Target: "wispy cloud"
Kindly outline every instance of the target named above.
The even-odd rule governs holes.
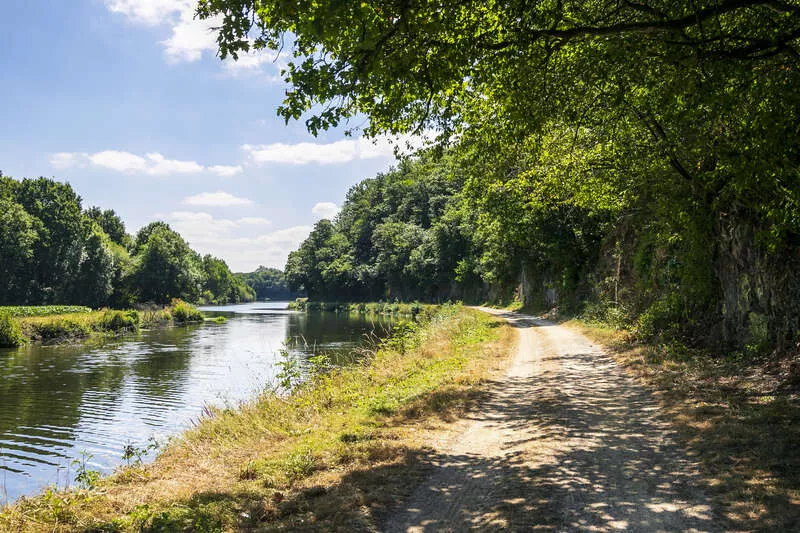
[[[230,177],[240,173],[244,170],[241,165],[232,166],[220,165],[209,166],[208,169],[209,171],[218,175],[222,177]]]
[[[191,9],[195,3],[189,0],[106,0],[105,4],[110,11],[122,14],[132,21],[141,24],[152,26],[172,22],[177,13]]]
[[[217,29],[222,23],[222,17],[214,17],[203,21],[195,16],[197,0],[105,0],[105,5],[110,11],[124,16],[132,23],[151,27],[160,26],[168,26],[170,33],[169,37],[159,42],[164,46],[165,58],[171,63],[199,61],[204,55],[215,56],[217,49]],[[241,54],[238,60],[229,59],[223,62],[224,71],[232,75],[243,75],[264,74],[264,68],[274,62],[268,80],[277,80],[280,67],[276,61],[276,53],[271,51],[253,51],[248,53]]]
[[[88,159],[88,154],[84,153],[79,153],[61,152],[52,154],[49,159],[52,167],[59,169],[63,169],[78,166],[85,166]]]
[[[380,158],[389,159],[394,158],[396,151],[403,153],[418,149],[426,142],[424,137],[414,137],[406,136],[395,138],[383,136],[373,139],[367,138],[349,139],[328,143],[303,142],[294,144],[276,143],[261,145],[246,144],[241,147],[251,163],[260,165],[272,163],[277,164],[303,165],[308,164],[339,164],[360,160]]]
[[[244,217],[237,220],[237,224],[242,225],[260,226],[266,225],[270,225],[272,224],[271,220],[261,217]]]
[[[243,171],[241,165],[233,166],[218,165],[206,167],[194,161],[188,161],[168,159],[158,152],[149,153],[142,156],[121,150],[108,150],[94,153],[76,152],[63,152],[55,153],[50,156],[50,163],[54,168],[63,169],[73,167],[83,167],[92,166],[132,174],[145,174],[159,176],[198,173],[206,171],[225,177],[237,174]]]
[[[252,223],[257,219],[268,224],[268,220],[255,217],[247,217],[234,220],[217,218],[206,212],[177,211],[155,217],[165,220],[188,241],[193,248],[203,254],[209,253],[224,258],[234,271],[251,271],[261,265],[284,268],[289,252],[296,249],[312,230],[310,225],[302,225],[265,232],[259,232],[259,224]]]
[[[223,207],[253,205],[253,201],[249,199],[235,196],[229,193],[220,190],[215,192],[206,192],[184,198],[182,203],[186,205],[199,206],[204,206]]]

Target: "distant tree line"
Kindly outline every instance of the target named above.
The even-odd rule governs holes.
[[[223,260],[208,255],[202,256],[192,250],[185,240],[164,222],[151,223],[132,236],[128,234],[122,221],[113,210],[83,209],[81,199],[70,185],[45,178],[15,180],[0,173],[0,305],[17,304],[35,305],[68,303],[99,307],[104,306],[127,307],[139,302],[167,303],[174,298],[200,303],[221,303],[251,301],[256,293],[238,276],[233,274]]]
[[[237,274],[255,291],[256,299],[261,300],[285,300],[297,298],[299,292],[290,288],[283,272],[276,268],[260,266],[255,271],[248,273]]]

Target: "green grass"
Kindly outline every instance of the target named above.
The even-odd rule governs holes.
[[[49,305],[45,306],[0,306],[0,313],[5,312],[14,317],[22,317],[45,316],[65,314],[90,313],[92,311],[89,307],[65,305]]]
[[[94,334],[101,334],[118,333],[139,330],[140,321],[138,311],[102,310],[85,313],[71,313],[58,315],[25,317],[16,319],[17,323],[25,338],[35,341],[48,342],[64,342],[86,338]]]
[[[429,472],[430,464],[425,459],[441,430],[485,396],[487,381],[506,364],[515,336],[513,329],[482,313],[451,305],[422,310],[414,324],[402,327],[401,334],[357,365],[316,373],[312,379],[295,388],[290,396],[268,393],[236,410],[220,409],[174,441],[151,465],[127,468],[100,483],[96,490],[53,494],[22,500],[0,514],[0,531],[149,531],[344,531],[373,529],[381,512],[411,491]]]
[[[6,307],[0,309],[0,346],[18,346],[27,341],[50,343],[74,342],[94,336],[138,331],[142,327],[162,326],[172,322],[179,324],[204,321],[204,316],[193,305],[175,299],[170,307],[144,310],[140,312],[135,310],[108,310],[92,311],[86,307],[74,306]],[[8,309],[13,309],[16,314],[12,319]]]

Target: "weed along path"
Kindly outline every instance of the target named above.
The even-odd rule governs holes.
[[[504,318],[520,330],[518,352],[506,375],[495,383],[489,400],[471,414],[460,431],[441,445],[433,457],[433,473],[384,522],[386,533],[480,530],[533,531],[722,531],[708,500],[699,488],[698,466],[675,444],[670,426],[659,415],[656,400],[587,338],[562,326],[521,314],[481,309]]]

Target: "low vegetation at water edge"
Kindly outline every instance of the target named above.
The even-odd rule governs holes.
[[[421,312],[426,305],[418,302],[407,303],[393,302],[348,303],[311,301],[307,298],[299,298],[294,301],[289,303],[289,309],[310,312],[317,312],[321,311],[328,312],[350,313],[366,315],[372,314],[385,315],[390,315],[415,316]]]
[[[171,321],[177,324],[200,322],[205,320],[205,316],[192,305],[176,298],[168,307],[142,310],[116,310],[106,309],[95,311],[83,307],[73,306],[12,307],[0,308],[0,346],[5,347],[19,346],[27,341],[52,342],[69,342],[86,338],[96,334],[113,334],[138,331],[142,327],[148,327],[166,324]]]
[[[67,305],[44,305],[42,306],[0,306],[0,313],[7,313],[14,317],[46,316],[63,314],[88,313],[92,311],[90,307]]]
[[[202,532],[235,530],[292,531],[348,530],[372,527],[389,505],[408,492],[426,475],[431,465],[425,461],[430,434],[463,413],[485,395],[487,379],[504,366],[515,338],[513,329],[488,316],[459,306],[423,309],[415,321],[404,322],[397,334],[377,347],[366,360],[349,367],[332,369],[323,364],[289,395],[270,392],[236,410],[218,409],[167,447],[152,465],[133,465],[97,482],[95,490],[51,491],[37,497],[23,499],[0,513],[0,531],[191,531]]]

